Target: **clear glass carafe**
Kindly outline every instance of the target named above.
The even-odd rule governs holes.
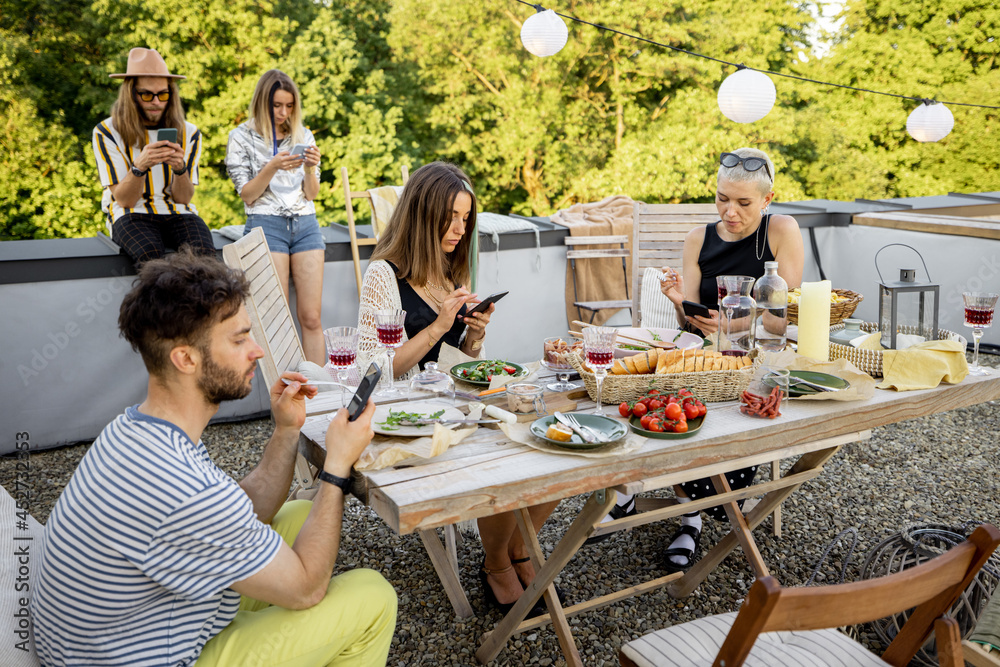
[[[720,352],[724,355],[740,356],[745,355],[754,348],[753,331],[753,323],[757,305],[751,295],[755,279],[744,276],[724,276],[723,280],[727,293],[720,303]]]
[[[455,383],[449,375],[439,370],[436,362],[429,361],[425,365],[425,369],[411,379],[409,386],[411,400],[435,402],[453,406],[455,402]]]
[[[753,326],[753,339],[757,349],[768,351],[781,351],[785,349],[787,324],[787,283],[777,273],[778,261],[765,262],[765,274],[753,284],[753,296],[756,308]]]

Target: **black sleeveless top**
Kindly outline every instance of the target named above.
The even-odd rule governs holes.
[[[413,338],[437,319],[438,315],[428,303],[421,298],[407,281],[397,277],[397,283],[402,309],[406,311],[404,326],[408,339]],[[421,370],[428,361],[437,361],[440,353],[442,343],[447,343],[452,346],[458,348],[460,339],[466,325],[462,320],[457,318],[451,329],[430,349],[418,363]],[[468,308],[463,304],[459,312],[459,316],[464,316]],[[388,261],[394,272],[398,272],[397,266]]]
[[[698,263],[701,270],[701,282],[699,288],[700,303],[718,309],[718,294],[716,277],[722,275],[744,275],[758,278],[764,275],[764,263],[775,259],[768,242],[767,232],[770,213],[763,218],[757,231],[746,238],[733,242],[724,241],[717,233],[717,225],[720,221],[706,226],[705,237],[698,259]],[[758,248],[762,250],[762,259],[757,260]]]

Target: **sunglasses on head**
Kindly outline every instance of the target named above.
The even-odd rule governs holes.
[[[136,94],[143,102],[150,102],[155,98],[162,102],[167,102],[170,98],[171,94],[169,90],[165,90],[158,93],[148,92],[150,91],[137,91]]]
[[[742,163],[744,169],[749,172],[753,172],[759,170],[762,166],[769,178],[773,182],[773,176],[768,167],[765,159],[757,157],[741,157],[737,154],[725,152],[721,154],[720,161],[721,165],[728,168],[736,167]]]

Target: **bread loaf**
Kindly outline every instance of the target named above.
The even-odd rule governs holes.
[[[666,374],[704,372],[725,370],[730,371],[750,366],[752,362],[748,356],[734,356],[724,355],[717,351],[700,349],[682,349],[666,350],[655,348],[615,361],[610,372],[615,375],[636,374]]]

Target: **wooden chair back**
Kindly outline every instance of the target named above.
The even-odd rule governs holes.
[[[681,272],[683,268],[683,242],[688,232],[697,227],[707,225],[720,219],[715,204],[648,204],[636,201],[634,207],[633,216],[632,263],[633,305],[632,310],[633,327],[640,327],[643,271],[650,267],[658,269],[668,266]]]
[[[256,342],[263,348],[265,356],[258,361],[262,377],[269,389],[285,370],[295,370],[304,357],[300,340],[293,321],[289,305],[278,278],[262,228],[256,227],[249,234],[223,248],[223,260],[230,268],[242,270],[250,283],[250,294],[245,304],[250,317],[252,334]]]
[[[353,203],[353,199],[364,199],[371,203],[372,198],[369,191],[352,191],[349,181],[347,167],[342,167],[341,172],[345,197],[345,202],[352,257],[356,278],[359,300],[361,296],[362,278],[360,259],[359,246],[373,246],[377,244],[379,234],[373,217],[372,226],[374,236],[369,238],[358,238],[356,230]],[[406,164],[401,167],[401,175],[403,186],[407,183],[409,175],[409,168]]]
[[[783,589],[774,577],[765,577],[755,582],[713,664],[737,667],[743,663],[760,633],[781,630],[800,631],[822,629],[869,622],[913,608],[908,620],[881,658],[889,664],[903,667],[910,662],[938,621],[951,607],[1000,543],[1000,530],[989,524],[983,524],[965,541],[932,560],[901,572],[876,579],[830,586]],[[961,656],[960,638],[952,621],[939,624],[937,639],[939,656]]]

